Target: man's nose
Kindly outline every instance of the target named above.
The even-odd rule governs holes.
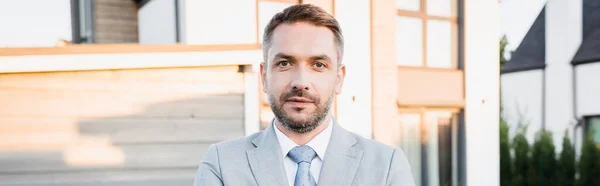
[[[292,89],[297,90],[302,90],[302,89],[306,91],[309,90],[308,72],[307,71],[306,69],[301,67],[302,68],[298,68],[294,73],[291,83]]]

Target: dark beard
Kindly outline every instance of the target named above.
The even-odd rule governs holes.
[[[292,89],[291,91],[281,95],[279,100],[275,99],[274,95],[269,95],[270,106],[277,120],[281,122],[283,127],[293,132],[301,134],[309,132],[313,130],[319,126],[328,114],[330,109],[333,98],[333,93],[326,101],[322,103],[318,96],[309,95],[309,94],[301,89]],[[314,112],[307,120],[299,121],[295,120],[283,110],[283,102],[292,97],[302,97],[311,100],[317,106]]]

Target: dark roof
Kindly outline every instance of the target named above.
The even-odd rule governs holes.
[[[572,61],[574,65],[587,63],[596,62],[600,61],[600,0],[584,0],[583,3],[583,35],[583,39],[581,44],[579,48]]]
[[[501,70],[501,73],[506,73],[530,70],[537,69],[541,69],[545,67],[545,16],[545,5],[535,20],[518,47],[512,55],[510,60],[506,62]]]

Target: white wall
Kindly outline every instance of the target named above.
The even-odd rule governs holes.
[[[579,65],[575,67],[576,72],[577,88],[576,92],[577,98],[577,111],[578,117],[589,115],[600,115],[600,62],[598,63],[594,63]]]
[[[71,40],[72,36],[71,25],[71,17],[70,0],[2,0],[0,3],[0,47],[41,47],[54,46],[60,39]]]
[[[229,0],[209,1],[185,0],[185,31],[184,42],[187,44],[234,44],[257,43],[258,36],[257,32],[256,5],[256,0]]]
[[[464,43],[465,49],[464,53],[465,75],[465,92],[466,100],[465,111],[466,179],[466,186],[498,186],[500,181],[499,150],[499,127],[498,123],[499,117],[499,66],[498,62],[499,58],[498,31],[498,4],[497,0],[465,0],[464,6],[464,30],[465,34]]]
[[[139,41],[142,44],[169,44],[176,43],[176,15],[175,0],[152,0],[143,6],[138,12],[138,19]]]
[[[342,63],[346,65],[347,73],[342,92],[338,97],[337,104],[338,120],[341,126],[366,138],[372,138],[372,122],[371,89],[370,34],[370,0],[355,0],[351,1],[345,0],[335,0],[335,17],[340,23],[345,40],[345,51]]]
[[[510,126],[511,134],[514,134],[515,130],[520,123],[529,125],[526,135],[529,141],[533,142],[536,132],[540,130],[542,126],[543,109],[542,106],[543,98],[542,94],[543,84],[543,70],[530,70],[528,71],[516,72],[504,74],[501,75],[501,95],[503,110],[503,116]]]
[[[600,115],[600,85],[597,80],[600,80],[600,62],[592,63],[579,65],[575,66],[576,90],[576,110],[577,118],[581,119],[585,116],[596,115]],[[576,132],[577,138],[573,140],[575,141],[577,155],[580,155],[581,151],[581,147],[583,142],[584,136],[583,126],[578,128]]]
[[[562,144],[562,137],[567,126],[574,124],[576,122],[573,111],[572,76],[572,66],[570,63],[581,42],[582,26],[582,0],[548,0],[546,11],[546,69],[545,104],[545,125],[547,130],[551,131],[554,135],[554,144]],[[556,145],[556,152],[562,150],[560,145]]]
[[[258,31],[259,43],[262,43],[263,38],[264,30],[266,26],[274,15],[277,13],[281,12],[286,8],[295,4],[291,3],[285,2],[277,2],[261,1],[259,2],[258,13]]]

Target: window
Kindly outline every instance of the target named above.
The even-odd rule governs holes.
[[[426,110],[427,111],[405,112],[400,114],[399,117],[401,133],[398,146],[403,149],[411,166],[414,179],[417,186],[455,186],[458,182],[458,165],[457,161],[458,147],[457,139],[458,135],[458,117],[454,112],[441,110],[440,111]]]
[[[396,46],[397,64],[401,66],[420,66],[438,68],[457,68],[457,48],[458,47],[457,38],[458,34],[457,29],[457,17],[456,10],[457,0],[396,0],[397,10],[396,37]]]
[[[596,115],[598,116],[590,116],[585,118],[586,128],[587,133],[595,132],[592,134],[592,138],[597,145],[598,146],[600,147],[600,115]]]
[[[71,4],[72,28],[72,43],[93,43],[93,23],[92,2],[83,0],[71,0]]]

